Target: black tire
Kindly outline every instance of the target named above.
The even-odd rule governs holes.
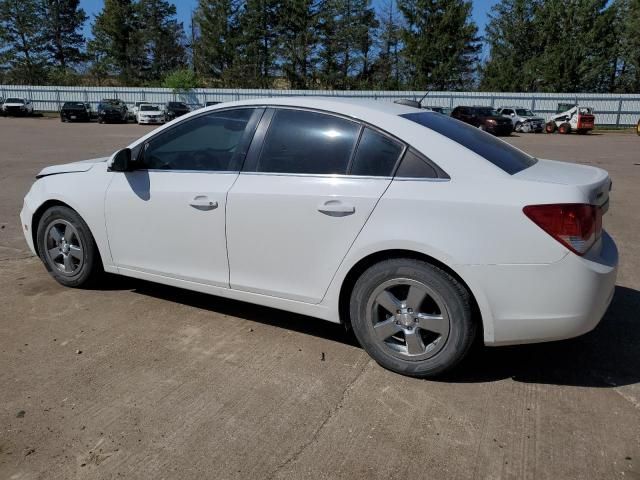
[[[77,288],[89,286],[97,280],[102,272],[102,265],[99,253],[93,237],[88,227],[82,218],[73,210],[64,206],[54,206],[45,211],[38,222],[36,238],[39,256],[52,277],[62,285]],[[70,238],[63,238],[65,243],[56,242],[55,235],[50,234],[50,230],[56,230],[58,236],[61,232],[63,237],[67,232],[71,231]],[[70,259],[70,267],[67,271],[67,264],[65,257]],[[70,223],[72,230],[65,230]],[[47,253],[53,250],[53,254]],[[71,250],[76,251],[75,255]]]
[[[571,132],[571,126],[568,122],[564,122],[559,126],[558,131],[561,134],[570,134]]]
[[[545,124],[545,132],[548,133],[555,133],[556,129],[556,125],[555,122],[551,121]]]
[[[371,357],[383,367],[400,374],[422,378],[436,376],[452,369],[465,357],[473,343],[477,328],[472,316],[472,300],[470,294],[462,284],[447,272],[426,262],[413,259],[400,258],[383,261],[372,266],[363,273],[355,284],[350,300],[350,315],[351,325],[360,344]],[[420,298],[421,292],[427,291],[421,301],[411,301],[411,291],[415,286],[418,293],[413,298]],[[420,316],[435,315],[426,319],[428,328],[423,331]],[[399,301],[402,309],[391,312],[382,303],[396,307]],[[409,350],[409,338],[412,338],[413,352]],[[409,304],[415,304],[415,312]]]

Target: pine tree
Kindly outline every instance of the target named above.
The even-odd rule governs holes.
[[[40,4],[38,0],[0,0],[0,44],[5,63],[9,71],[7,75],[9,81],[21,84],[31,84],[35,85],[45,83],[47,76],[47,58],[44,41],[44,34],[40,14]]]
[[[98,75],[116,75],[126,85],[140,83],[142,73],[148,61],[145,57],[143,31],[136,6],[131,0],[105,0],[104,7],[97,17],[92,27],[93,39],[89,42],[88,49],[93,59],[93,71]]]
[[[318,46],[319,10],[320,3],[315,0],[284,0],[282,8],[285,15],[281,15],[278,30],[280,34],[280,60],[282,72],[292,88],[297,89],[303,89],[311,86],[316,75],[317,53]]]
[[[322,83],[329,88],[337,88],[348,89],[359,83],[368,82],[373,42],[373,33],[378,24],[369,0],[325,0],[321,6],[319,29],[321,41],[320,58],[320,75]]]
[[[601,81],[597,77],[605,70],[610,54],[610,37],[613,33],[608,23],[610,19],[607,10],[607,0],[546,0],[537,5],[535,11],[537,35],[537,40],[543,48],[532,63],[538,79],[538,90],[552,92],[575,92],[599,90]]]
[[[473,76],[476,71],[480,47],[476,24],[471,20],[471,2],[463,0],[399,0],[398,5],[405,18],[406,25],[402,32],[402,37],[404,44],[403,54],[409,66],[407,74],[410,86],[417,89],[456,90],[470,87],[474,80]]]
[[[619,13],[620,53],[619,62],[617,66],[617,90],[632,93],[636,93],[640,92],[640,0],[619,0],[616,4]]]
[[[536,6],[541,0],[504,0],[493,7],[489,23],[487,24],[485,38],[490,49],[489,57],[482,70],[481,88],[491,91],[536,91],[538,79],[532,61],[540,54],[543,47],[539,41],[540,36],[537,31],[534,15]]]
[[[286,14],[281,9],[281,3],[277,0],[247,0],[240,12],[238,21],[240,34],[237,38],[235,53],[236,59],[234,67],[234,75],[239,77],[246,88],[271,88],[276,72],[276,63],[278,50],[279,30],[279,16]]]
[[[194,68],[198,74],[220,80],[232,69],[235,58],[234,54],[239,33],[238,24],[238,11],[240,6],[236,0],[199,0],[198,5],[194,13],[192,21],[195,27],[192,49]]]
[[[379,30],[376,36],[378,41],[379,53],[373,64],[372,70],[372,83],[375,88],[390,90],[397,90],[401,88],[401,71],[400,58],[401,42],[400,38],[401,32],[400,16],[395,4],[395,0],[391,0],[384,4],[379,14]]]
[[[147,80],[153,83],[158,83],[166,74],[185,66],[185,37],[182,23],[176,21],[176,6],[165,0],[140,0],[138,7],[140,17],[144,19],[143,39],[146,57],[148,62],[144,75]]]
[[[83,9],[79,8],[79,0],[43,0],[42,7],[43,34],[45,41],[45,48],[54,67],[63,71],[83,61],[85,57],[83,51],[85,40],[81,30],[88,17]]]

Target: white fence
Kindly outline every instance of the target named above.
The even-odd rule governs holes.
[[[401,98],[420,99],[425,92],[415,91],[342,91],[308,90],[212,89],[198,89],[182,94],[176,94],[171,89],[159,88],[113,87],[20,86],[10,85],[0,85],[0,97],[5,98],[13,96],[31,98],[37,111],[58,111],[64,101],[81,101],[90,103],[95,107],[102,98],[118,98],[129,104],[142,100],[158,104],[174,100],[183,101],[191,106],[202,105],[209,101],[221,102],[266,97],[297,96],[321,96],[363,98],[391,101]],[[458,105],[515,106],[528,108],[545,117],[555,112],[559,103],[578,103],[595,108],[596,124],[622,126],[635,125],[640,118],[640,94],[609,94],[525,93],[462,92],[431,92],[422,104],[452,108]]]

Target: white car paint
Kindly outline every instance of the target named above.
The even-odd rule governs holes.
[[[6,112],[13,108],[15,109],[19,109],[21,114],[32,114],[34,110],[31,100],[24,98],[9,97],[2,103],[2,110]]]
[[[108,171],[113,158],[46,168],[26,196],[21,216],[27,241],[34,254],[32,217],[41,206],[52,200],[66,203],[83,217],[95,239],[106,271],[277,308],[338,322],[340,291],[350,270],[369,255],[390,250],[402,250],[428,256],[448,267],[467,284],[481,312],[485,345],[498,345],[562,339],[581,334],[595,327],[611,301],[617,273],[617,249],[606,231],[584,257],[578,256],[547,234],[522,213],[525,205],[552,203],[607,203],[610,183],[607,173],[598,168],[543,160],[512,176],[477,154],[441,134],[399,116],[418,111],[409,107],[372,101],[349,101],[307,97],[232,102],[191,112],[149,133],[129,146],[134,149],[166,129],[204,113],[244,106],[296,107],[335,112],[383,129],[425,154],[449,175],[450,180],[328,175],[302,175],[241,173],[138,171],[125,173]],[[328,201],[340,208],[354,208],[354,215],[332,217],[317,211]],[[203,210],[192,208],[194,199],[217,207]]]
[[[142,104],[137,106],[135,114],[135,117],[138,124],[161,124],[165,122],[165,118],[164,111],[159,107],[155,105],[147,104]]]

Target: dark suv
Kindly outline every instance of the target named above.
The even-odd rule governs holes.
[[[181,116],[185,114],[190,112],[189,108],[185,103],[181,102],[175,102],[167,102],[164,107],[165,116],[167,121],[173,120],[173,119]]]
[[[496,135],[510,135],[512,131],[513,127],[512,121],[508,118],[502,116],[496,111],[490,107],[482,106],[458,106],[452,111],[451,116],[455,118],[478,128]]]
[[[128,110],[124,102],[116,99],[102,99],[98,107],[98,123],[119,122],[127,123],[128,114]]]
[[[62,106],[60,112],[60,116],[61,122],[74,121],[83,121],[88,122],[91,118],[91,112],[90,107],[88,103],[78,102],[65,102]]]

